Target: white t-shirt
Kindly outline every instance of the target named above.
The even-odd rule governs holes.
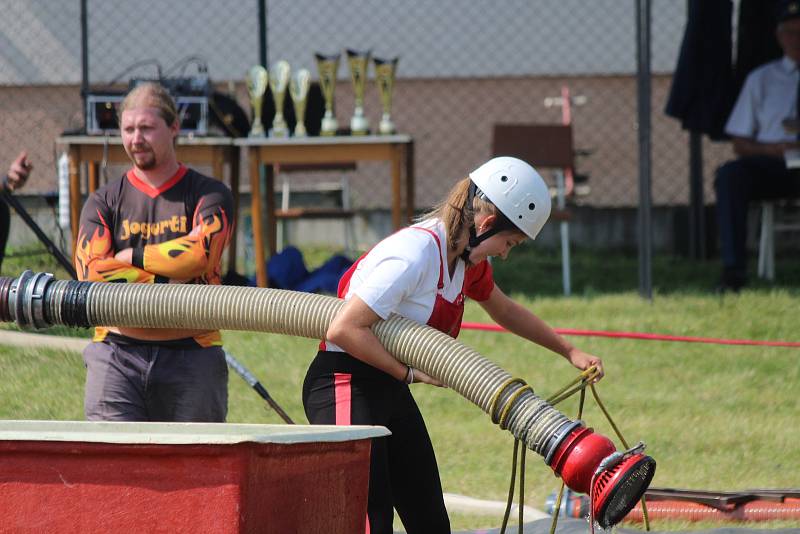
[[[361,260],[351,278],[348,290],[344,298],[348,300],[355,294],[385,321],[394,313],[425,325],[431,316],[436,298],[441,266],[443,281],[442,296],[451,303],[459,297],[464,286],[465,262],[459,258],[451,279],[447,266],[447,244],[444,225],[439,219],[431,219],[398,231],[380,242]],[[483,275],[475,287],[480,287],[481,300],[487,298],[493,284],[490,268],[482,271]],[[338,346],[326,341],[326,350],[343,351]],[[435,239],[430,233],[415,227],[430,229],[439,237],[439,251]]]
[[[725,131],[732,136],[749,138],[764,143],[787,142],[795,140],[795,134],[786,131],[782,124],[784,119],[797,117],[798,68],[792,60],[785,56],[781,59],[767,63],[752,71],[748,76],[726,124]]]

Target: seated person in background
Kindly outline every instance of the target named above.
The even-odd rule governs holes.
[[[24,186],[33,168],[32,164],[27,157],[27,152],[22,151],[12,163],[9,168],[5,179],[2,184],[2,187],[9,192],[13,192]],[[0,268],[4,258],[6,246],[10,229],[10,210],[8,205],[5,201],[0,201]]]
[[[780,4],[776,35],[784,54],[782,58],[765,64],[752,71],[747,78],[724,130],[732,137],[734,150],[738,158],[725,164],[718,169],[715,182],[718,221],[723,268],[720,289],[737,291],[747,283],[746,268],[746,230],[748,205],[752,200],[800,197],[800,168],[790,168],[789,163],[793,153],[799,149],[797,126],[798,112],[800,49],[800,1],[793,0]]]
[[[175,104],[168,92],[160,85],[148,83],[137,86],[126,96],[120,107],[121,141],[134,166],[125,174],[89,195],[81,214],[75,261],[79,279],[97,282],[220,284],[220,259],[232,232],[232,194],[226,185],[186,167],[177,161],[175,142],[179,132],[179,122]],[[228,372],[219,330],[165,328],[132,328],[107,325],[96,329],[93,342],[84,350],[83,357],[87,369],[84,410],[87,420],[138,421],[224,422],[226,417]]]

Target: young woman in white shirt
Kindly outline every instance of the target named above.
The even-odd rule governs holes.
[[[340,280],[339,297],[347,300],[329,327],[316,358],[309,367],[303,387],[303,401],[307,417],[312,424],[365,424],[386,426],[392,433],[390,437],[373,440],[366,533],[375,534],[392,533],[393,507],[397,510],[408,534],[450,532],[435,456],[425,424],[407,385],[417,382],[443,386],[436,378],[402,363],[388,352],[369,328],[377,321],[398,314],[457,337],[466,296],[477,301],[499,325],[566,358],[574,367],[583,370],[596,365],[602,378],[602,360],[576,348],[526,308],[513,301],[494,284],[489,257],[505,258],[512,248],[528,238],[534,239],[550,216],[551,204],[548,187],[533,167],[516,158],[500,157],[490,160],[455,185],[446,199],[419,223],[390,235],[361,257]]]

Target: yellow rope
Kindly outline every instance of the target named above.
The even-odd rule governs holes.
[[[604,414],[620,440],[620,441],[625,449],[629,449],[629,446],[622,434],[608,412],[598,395],[594,384],[591,385],[591,390],[596,402]],[[650,531],[650,525],[646,505],[646,499],[644,493],[641,498],[643,518],[645,525],[646,531]]]
[[[500,423],[500,417],[495,415],[496,409],[496,405],[505,390],[514,384],[520,384],[529,387],[523,379],[512,377],[503,382],[494,393],[490,401],[488,412],[493,423],[498,424]]]
[[[526,391],[530,391],[533,392],[533,390],[530,386],[526,384],[511,395],[505,405],[500,415],[499,421],[499,425],[501,429],[506,429],[506,419],[514,402],[520,395]]]
[[[554,534],[556,530],[563,496],[565,485],[562,479],[560,488],[558,493],[556,502],[555,507],[553,511],[553,519],[551,525],[550,534]]]
[[[593,367],[581,373],[577,380],[580,381],[582,380],[584,385],[580,390],[580,395],[577,418],[581,420],[585,401],[585,385],[592,375],[589,371],[595,367]],[[561,501],[562,501],[565,484],[562,478],[562,482],[558,494],[556,506],[553,512],[553,519],[551,526],[550,534],[554,534],[556,530],[558,522],[558,517],[560,513]],[[561,392],[556,392],[556,396]],[[577,383],[574,380],[572,384]],[[567,388],[562,388],[562,391]]]
[[[553,393],[547,400],[549,404],[554,405],[568,398],[579,391],[580,395],[577,419],[581,419],[585,402],[586,386],[590,387],[595,400],[616,434],[625,449],[629,449],[627,442],[600,399],[593,382],[601,374],[596,366],[591,366],[562,388]],[[526,390],[534,391],[524,380],[517,378],[510,378],[501,385],[492,397],[489,407],[489,413],[493,422],[505,428],[506,418],[515,400]],[[515,438],[512,461],[512,471],[507,503],[500,532],[500,534],[505,534],[512,504],[516,477],[518,451],[520,440]],[[525,448],[523,445],[521,456],[520,468],[519,519],[518,532],[522,534],[523,530],[524,486]],[[550,534],[555,534],[565,485],[562,480],[553,512],[553,520],[551,525]],[[501,413],[496,416],[497,403],[505,390],[513,384],[519,384],[523,386],[513,393],[502,408]],[[641,500],[644,520],[646,531],[650,531],[650,527],[644,494]]]
[[[565,386],[553,393],[547,400],[548,403],[554,404],[564,399],[554,400],[559,398],[559,396],[566,398],[570,396],[577,391],[585,388],[599,373],[599,371],[596,366],[592,366],[583,371],[574,379]],[[567,394],[562,396],[562,393],[566,392],[568,389],[577,384],[581,384],[572,390]]]
[[[508,495],[507,504],[504,514],[500,532],[501,534],[505,534],[506,529],[510,513],[511,507],[513,503],[513,498],[516,475],[517,459],[518,451],[520,440],[515,438],[512,459],[512,472]]]

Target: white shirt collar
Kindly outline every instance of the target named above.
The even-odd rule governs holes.
[[[791,59],[788,56],[784,55],[781,60],[781,66],[788,72],[796,72],[800,67],[800,65],[797,64]]]

